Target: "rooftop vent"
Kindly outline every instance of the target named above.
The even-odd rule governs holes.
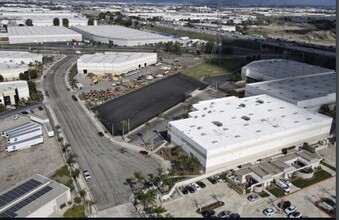
[[[196,128],[198,129],[199,130],[200,130],[204,127],[200,126]]]
[[[250,119],[250,117],[246,116],[242,116],[241,118],[246,121],[249,121]]]
[[[198,116],[194,116],[195,119],[199,117]]]
[[[259,100],[256,101],[257,103],[262,104],[264,103],[264,101],[259,99]]]
[[[195,127],[195,125],[190,125],[191,128]]]
[[[227,128],[223,128],[224,131],[230,130]]]
[[[212,141],[213,144],[218,143],[218,141]]]
[[[208,134],[204,133],[201,133],[201,136],[206,136]]]
[[[205,114],[203,114],[202,117],[205,117]]]
[[[261,130],[256,130],[257,133],[261,132]]]
[[[212,121],[213,124],[219,127],[223,126],[222,125],[222,123],[218,121]]]
[[[240,137],[240,135],[236,135],[233,137],[238,138]]]
[[[212,111],[208,111],[208,113],[212,113]]]
[[[238,106],[241,107],[246,107],[246,105],[242,103]]]

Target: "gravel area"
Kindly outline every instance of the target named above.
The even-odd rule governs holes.
[[[27,149],[15,152],[10,153],[6,152],[5,147],[7,143],[6,139],[0,137],[0,192],[19,182],[35,174],[40,174],[46,176],[48,176],[54,172],[57,168],[61,167],[64,163],[63,159],[55,138],[49,138],[44,129],[43,128],[44,143],[34,147]],[[8,118],[0,120],[0,130],[2,130],[26,122],[30,121],[29,117],[21,115],[19,119],[15,120]],[[39,111],[38,109],[34,109],[35,113],[43,116],[47,117],[45,111]]]

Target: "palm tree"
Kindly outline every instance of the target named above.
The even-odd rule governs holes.
[[[136,179],[137,183],[137,189],[139,189],[139,183],[143,183],[143,182],[145,179],[144,175],[141,173],[143,172],[137,171],[135,172],[134,173],[134,178]]]
[[[146,145],[149,144],[150,140],[150,129],[152,125],[152,123],[148,121],[148,122],[145,123],[145,127],[147,128],[147,137],[146,141],[147,141]]]
[[[144,208],[144,210],[147,210],[149,206],[149,205],[153,205],[156,201],[157,191],[153,189],[151,190],[150,190],[146,192],[140,192],[138,197],[139,199],[143,204]]]
[[[83,199],[87,194],[87,193],[85,189],[81,189],[79,192],[79,194]]]
[[[75,158],[78,156],[74,153],[70,153],[72,154],[69,154],[68,158],[66,162],[67,162],[67,164],[71,165],[75,163],[76,162]]]
[[[121,120],[123,121],[120,121],[122,128],[122,133],[123,131],[122,135],[124,136],[125,132],[125,128],[127,125],[127,121],[125,120]]]
[[[160,214],[167,212],[167,210],[161,205],[156,207],[153,209],[153,211],[156,215],[157,213],[157,217],[162,217],[162,215]]]
[[[168,172],[168,176],[170,180],[170,184],[172,187],[173,183],[173,177],[175,173],[175,170],[172,168],[167,169]]]

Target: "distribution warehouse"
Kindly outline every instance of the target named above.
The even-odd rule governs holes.
[[[19,78],[19,74],[28,71],[28,65],[26,64],[14,64],[4,63],[0,63],[0,75],[6,80],[15,80]]]
[[[52,42],[63,42],[78,41],[82,41],[82,35],[62,26],[48,26],[44,27],[26,26],[8,26],[8,36],[9,44],[18,44],[29,43]]]
[[[2,104],[6,106],[9,105],[15,105],[18,100],[23,99],[21,98],[27,99],[30,97],[29,93],[29,89],[27,81],[14,81],[10,82],[1,82],[0,85],[0,104]]]
[[[294,104],[312,111],[318,111],[322,105],[327,104],[331,104],[336,102],[336,73],[323,73],[314,75],[304,76],[275,80],[262,82],[247,84],[245,91],[245,96],[250,96],[254,95],[267,94]]]
[[[44,57],[40,54],[31,53],[27,52],[11,51],[0,51],[0,63],[20,64],[24,63],[26,64],[38,62],[42,62],[42,59]]]
[[[98,42],[109,44],[111,41],[114,45],[123,46],[135,46],[165,42],[173,41],[173,39],[169,37],[161,35],[134,29],[116,25],[100,25],[96,26],[73,26],[72,29],[82,34],[84,38]]]
[[[242,78],[246,78],[252,81],[266,81],[293,77],[306,75],[310,75],[322,73],[334,73],[333,70],[311,65],[295,61],[290,60],[276,59],[271,59],[269,60],[255,61],[243,67],[242,66],[241,74]]]
[[[299,146],[306,142],[313,143],[329,135],[330,130],[333,119],[318,113],[314,113],[282,100],[266,95],[261,95],[244,98],[230,97],[198,102],[200,103],[193,105],[194,111],[190,113],[188,119],[173,121],[169,122],[169,139],[175,144],[183,147],[185,151],[197,157],[207,172],[227,167],[232,168],[246,162],[253,162],[259,159],[281,153],[282,148],[293,146]]]
[[[88,73],[99,74],[97,75],[110,74],[119,75],[134,70],[154,64],[157,62],[157,53],[141,53],[107,52],[103,53],[87,54],[82,56],[78,59],[77,64],[78,72],[86,74]]]
[[[4,191],[0,195],[0,218],[5,218],[42,217],[47,217],[51,215],[56,212],[59,212],[65,210],[67,206],[67,202],[71,201],[71,197],[70,188],[56,182],[38,174],[37,174],[19,183]]]

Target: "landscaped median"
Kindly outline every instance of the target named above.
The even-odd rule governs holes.
[[[313,178],[309,179],[303,179],[299,178],[291,181],[293,185],[294,185],[299,188],[303,188],[314,184],[329,178],[332,176],[331,174],[323,170],[319,170],[315,172]]]
[[[285,196],[284,190],[283,192],[280,188],[279,188],[274,185],[271,186],[273,187],[271,187],[267,190],[277,198],[279,198]]]

